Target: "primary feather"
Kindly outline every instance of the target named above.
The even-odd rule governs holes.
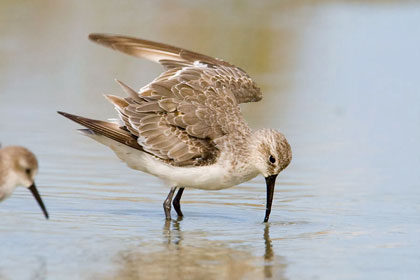
[[[163,65],[165,69],[163,73],[138,92],[121,82],[117,81],[128,96],[124,98],[111,95],[105,96],[114,105],[119,114],[122,125],[95,120],[60,112],[63,115],[83,125],[96,133],[107,137],[131,147],[148,153],[174,166],[197,166],[213,164],[223,147],[218,145],[224,137],[246,137],[250,130],[243,120],[238,103],[259,101],[262,95],[258,87],[243,70],[219,59],[164,44],[129,37],[98,34],[91,34],[88,38],[98,43],[133,56],[144,58],[157,62]]]

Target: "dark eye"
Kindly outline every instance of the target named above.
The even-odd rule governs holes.
[[[27,175],[30,175],[31,171],[31,169],[27,168],[26,167],[25,171]]]
[[[276,161],[276,159],[271,155],[270,154],[269,161],[274,164]]]

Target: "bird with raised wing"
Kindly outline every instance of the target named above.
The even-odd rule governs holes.
[[[18,186],[23,186],[29,189],[35,198],[42,210],[46,218],[50,218],[35,184],[35,177],[38,171],[38,162],[34,154],[26,148],[19,146],[8,146],[0,149],[0,201],[1,201],[9,197]]]
[[[266,210],[264,222],[268,221],[270,215],[276,176],[288,166],[292,158],[291,148],[283,133],[270,129],[251,130],[242,117],[239,106],[240,103],[260,101],[262,97],[260,89],[243,70],[222,60],[168,45],[130,37],[99,34],[92,34],[88,37],[95,42],[130,55],[151,60],[160,63],[164,69],[163,73],[147,85],[136,91],[121,82],[117,81],[128,96],[124,98],[107,94],[106,98],[115,106],[119,116],[119,122],[108,122],[96,120],[61,112],[58,113],[86,127],[81,132],[112,149],[118,157],[131,168],[153,175],[165,181],[171,188],[163,205],[167,220],[171,218],[171,201],[179,217],[183,215],[179,204],[184,188],[192,188],[212,190],[225,189],[247,181],[261,174],[265,177],[267,192]],[[179,189],[174,199],[174,192]]]

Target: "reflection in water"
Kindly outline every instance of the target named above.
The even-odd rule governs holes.
[[[84,279],[99,271],[110,270],[111,274],[97,279],[197,278],[201,279],[260,278],[285,279],[285,272],[291,279],[418,278],[419,224],[419,179],[420,151],[418,78],[420,7],[412,1],[381,0],[233,1],[185,1],[90,1],[84,6],[71,1],[18,1],[4,0],[0,12],[0,140],[4,145],[18,144],[30,147],[40,158],[40,183],[53,216],[49,222],[42,220],[32,202],[23,189],[16,192],[15,197],[0,205],[0,279]],[[271,225],[259,225],[264,198],[261,177],[239,187],[217,192],[188,191],[187,199],[189,215],[184,220],[161,224],[161,199],[167,192],[162,183],[149,176],[129,170],[108,151],[71,131],[75,127],[58,117],[54,110],[66,110],[102,119],[115,115],[112,107],[101,97],[101,93],[122,94],[111,78],[116,77],[139,89],[161,72],[160,67],[149,62],[130,58],[93,45],[85,38],[89,32],[106,32],[130,35],[173,44],[222,58],[245,69],[264,91],[264,98],[261,102],[243,105],[243,112],[252,127],[273,127],[285,132],[293,147],[294,161],[278,183],[274,216]]]
[[[274,274],[274,279],[288,279],[285,277],[285,273],[287,266],[287,264],[284,257],[275,254],[270,236],[270,223],[265,224],[264,233],[263,237],[265,246],[264,261],[264,278],[273,278],[273,272]]]
[[[267,223],[265,226],[264,231],[265,251],[264,258],[265,262],[264,267],[264,275],[267,279],[272,277],[272,262],[274,253],[273,251],[272,242],[269,235],[269,229],[270,225]]]
[[[261,258],[244,249],[233,248],[226,242],[203,239],[203,232],[184,232],[181,228],[182,219],[177,220],[166,221],[163,227],[163,244],[147,243],[137,247],[132,247],[118,254],[116,261],[120,266],[112,276],[104,278],[113,279],[259,279],[263,278],[286,279],[284,275],[287,265],[283,258],[275,255],[269,233],[270,224],[265,225],[262,242],[265,244],[264,265],[261,265]],[[93,278],[99,278],[96,274]],[[284,261],[279,264],[279,260]]]
[[[180,222],[182,221],[183,217],[177,217],[177,219],[172,221],[165,220],[164,229],[164,233],[163,233],[167,240],[168,245],[172,243],[177,245],[181,245],[180,244],[183,238],[182,236],[182,232],[180,229]],[[171,225],[171,221],[172,222],[172,230],[170,229]],[[175,240],[172,239],[175,238]]]
[[[37,269],[34,269],[30,278],[30,279],[35,280],[40,280],[47,279],[47,262],[46,260],[43,256],[39,258],[39,263]],[[1,277],[0,275],[0,279],[2,279]]]

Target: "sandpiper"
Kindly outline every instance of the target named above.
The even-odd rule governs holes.
[[[50,217],[37,190],[34,180],[38,170],[38,163],[34,154],[26,148],[19,146],[9,146],[0,149],[0,201],[1,201],[9,197],[17,186],[24,186],[30,190],[37,201],[47,219]]]
[[[180,200],[185,187],[212,190],[225,189],[249,180],[261,174],[265,177],[267,191],[266,210],[264,222],[268,221],[271,210],[276,176],[288,166],[292,158],[291,148],[284,135],[277,131],[270,129],[251,130],[242,117],[239,106],[240,103],[255,102],[262,99],[262,94],[259,88],[243,70],[225,61],[169,45],[131,37],[100,34],[92,34],[88,37],[95,42],[130,55],[151,60],[160,63],[164,69],[163,73],[137,92],[120,81],[116,81],[129,97],[123,98],[111,95],[105,97],[115,106],[120,120],[116,122],[108,122],[86,118],[62,112],[57,112],[87,128],[80,130],[82,133],[111,148],[119,158],[131,168],[151,174],[164,180],[172,188],[163,204],[166,218],[171,219],[171,201],[179,217],[183,215],[180,206]],[[179,189],[174,199],[173,194]]]

